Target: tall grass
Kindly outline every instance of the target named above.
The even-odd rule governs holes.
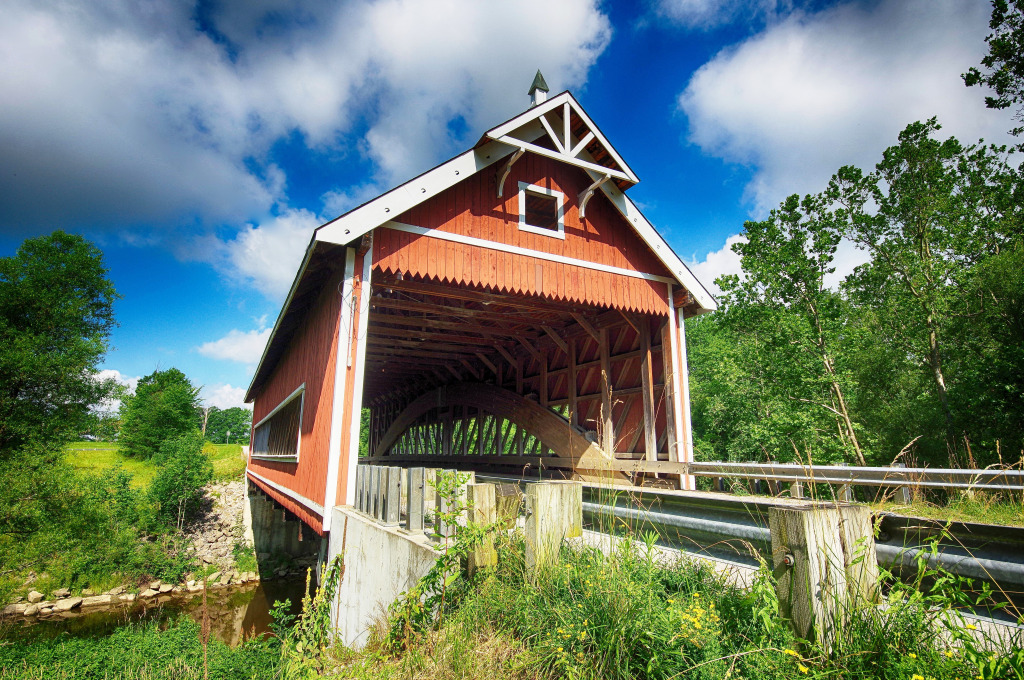
[[[901,585],[884,573],[888,601],[881,607],[859,611],[828,652],[814,643],[798,640],[779,616],[773,575],[763,566],[749,589],[734,587],[706,563],[684,559],[666,564],[655,547],[656,536],[621,540],[610,553],[584,546],[564,547],[559,563],[534,576],[526,571],[522,536],[504,537],[498,566],[473,581],[464,580],[455,585],[442,628],[422,630],[396,658],[382,652],[395,647],[382,644],[349,658],[340,676],[370,678],[455,678],[526,677],[586,679],[755,678],[839,678],[901,680],[989,678],[1024,678],[1024,654],[1021,643],[987,639],[956,611],[964,603],[964,584],[929,569],[924,558],[917,580]],[[492,662],[481,658],[479,649],[488,649]]]

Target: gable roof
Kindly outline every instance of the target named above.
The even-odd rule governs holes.
[[[470,176],[503,161],[507,163],[506,171],[526,150],[579,167],[594,180],[591,191],[600,190],[672,274],[694,299],[699,314],[717,309],[717,302],[624,192],[640,181],[569,91],[565,91],[485,132],[474,147],[330,221],[316,229],[273,330],[245,398],[249,402],[258,377],[272,366],[264,365],[283,350],[281,335],[296,312],[292,308],[297,292],[309,288],[308,264],[331,245],[347,245],[419,204],[437,195]],[[546,136],[553,148],[539,145]]]
[[[346,244],[454,185],[460,181],[523,150],[528,150],[583,168],[596,182],[607,176],[614,180],[602,182],[599,188],[680,283],[690,292],[698,306],[697,314],[717,310],[717,302],[623,191],[640,181],[570,93],[566,91],[484,133],[476,146],[368,202],[321,226],[315,231],[314,240],[327,243]],[[535,143],[546,135],[550,139],[561,137],[562,150],[551,150]],[[554,129],[546,115],[560,109],[561,135]],[[584,125],[583,139],[577,139],[572,130],[573,120]],[[568,135],[563,116],[570,111]],[[573,143],[573,148],[567,148],[566,140]],[[580,144],[587,139],[586,147]]]

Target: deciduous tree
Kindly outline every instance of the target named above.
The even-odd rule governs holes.
[[[1019,0],[993,0],[993,9],[990,21],[990,28],[993,32],[986,38],[990,51],[982,60],[983,71],[973,66],[962,76],[966,86],[985,85],[995,92],[994,96],[985,96],[986,104],[989,108],[1004,109],[1016,106],[1015,119],[1024,124],[1024,3]],[[1024,125],[1010,130],[1015,136],[1024,133]]]
[[[198,407],[198,390],[181,371],[174,367],[163,371],[158,370],[138,381],[135,394],[122,402],[121,419],[121,451],[127,455],[147,459],[156,454],[164,442],[178,438],[196,428]]]

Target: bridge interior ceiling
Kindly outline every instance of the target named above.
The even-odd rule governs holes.
[[[672,392],[671,354],[661,349],[671,347],[672,324],[667,316],[632,314],[604,308],[588,307],[533,296],[513,295],[389,274],[373,272],[368,323],[363,404],[371,409],[370,444],[371,453],[406,407],[422,395],[444,386],[479,383],[496,386],[531,400],[563,417],[567,424],[615,458],[638,460],[676,460]],[[392,446],[391,453],[432,455],[443,452],[467,455],[558,455],[516,424],[489,414],[486,406],[454,405],[425,413],[409,430],[419,433]],[[445,445],[435,440],[440,432],[457,439]],[[442,421],[455,424],[450,428],[433,427]]]

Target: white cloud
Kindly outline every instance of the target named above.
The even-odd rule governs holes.
[[[964,87],[959,75],[984,56],[989,7],[984,3],[883,0],[876,3],[848,4],[814,14],[797,13],[740,44],[719,53],[693,75],[678,101],[689,120],[689,139],[711,155],[753,167],[754,177],[745,190],[755,216],[762,216],[789,194],[820,191],[837,168],[849,163],[871,170],[885,148],[896,143],[897,135],[908,123],[937,115],[946,135],[954,135],[963,141],[1006,141],[1010,114],[985,109],[982,92]]]
[[[689,29],[707,30],[740,20],[748,21],[765,18],[770,19],[780,13],[791,9],[794,3],[788,0],[659,0],[655,8],[658,14]]]
[[[118,383],[127,387],[130,392],[134,393],[141,376],[130,377],[123,374],[118,370],[114,369],[105,369],[96,373],[97,380],[113,380]]]
[[[741,257],[731,249],[734,244],[747,241],[742,234],[736,234],[727,238],[725,244],[718,250],[709,252],[702,261],[693,257],[687,264],[699,281],[715,296],[721,295],[721,289],[714,283],[718,278],[727,275],[735,275],[742,276]],[[832,266],[835,271],[825,276],[824,283],[826,287],[836,290],[841,282],[858,266],[869,261],[869,254],[844,238],[839,244],[833,257]]]
[[[687,264],[694,275],[713,295],[719,296],[722,290],[715,284],[715,280],[722,276],[729,275],[740,275],[742,271],[740,264],[741,260],[739,255],[732,251],[733,244],[746,241],[739,233],[727,238],[726,242],[719,250],[708,253],[703,260],[699,261],[694,256]]]
[[[271,299],[282,301],[291,284],[315,229],[322,221],[307,210],[289,210],[283,214],[256,225],[247,225],[233,239],[219,243],[220,258],[215,262],[227,274],[243,283],[250,283]]]
[[[242,331],[235,329],[231,330],[227,335],[217,340],[204,343],[197,348],[198,353],[214,359],[235,361],[252,365],[258,362],[269,339],[271,332],[270,328],[259,330]]]
[[[201,391],[200,397],[203,403],[208,406],[212,406],[222,409],[226,409],[234,407],[251,408],[244,403],[245,390],[243,388],[235,387],[229,384],[218,384],[210,386],[204,386]]]
[[[104,369],[95,374],[96,381],[103,381],[112,380],[127,388],[129,393],[134,393],[141,376],[130,377],[123,374],[118,370],[114,369]],[[95,406],[95,410],[102,413],[112,413],[116,412],[120,409],[121,399],[108,399]]]
[[[0,140],[6,171],[0,175],[0,227],[42,230],[55,224],[114,227],[236,224],[265,218],[289,205],[284,174],[271,164],[270,151],[282,139],[296,139],[317,151],[361,153],[375,166],[368,181],[385,187],[429,167],[471,141],[483,128],[526,107],[525,87],[539,66],[554,87],[582,86],[590,68],[610,40],[611,26],[595,0],[477,2],[473,0],[392,0],[326,3],[309,0],[195,4],[164,0],[141,3],[120,0],[68,3],[57,0],[8,0],[0,19]],[[246,226],[239,241],[253,230]]]

